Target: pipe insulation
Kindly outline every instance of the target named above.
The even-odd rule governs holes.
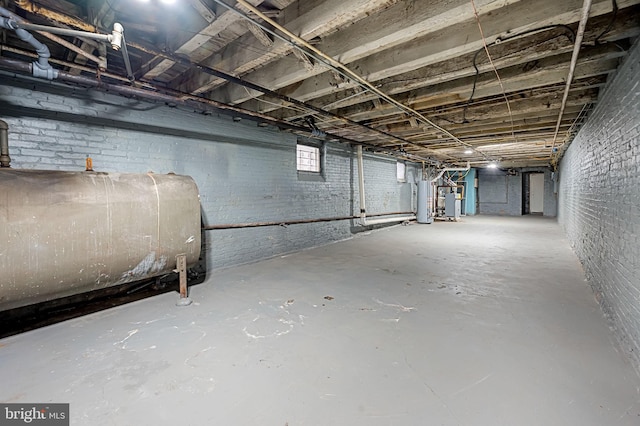
[[[8,124],[4,121],[0,119],[0,167],[5,168],[9,168],[11,159],[9,155],[8,134]]]

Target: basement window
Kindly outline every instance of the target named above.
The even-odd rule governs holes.
[[[325,155],[324,154],[325,145],[321,143],[316,145],[316,144],[312,142],[310,143],[298,143],[296,149],[296,158],[298,179],[306,181],[324,181],[324,168],[323,164]]]
[[[399,161],[395,164],[397,165],[397,181],[402,183],[406,182],[406,164],[403,162]]]
[[[297,169],[298,171],[319,173],[321,171],[320,164],[320,148],[318,147],[297,144]]]

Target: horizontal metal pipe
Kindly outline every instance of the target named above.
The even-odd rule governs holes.
[[[71,68],[73,68],[95,74],[99,74],[97,69],[71,62],[56,59],[52,58],[49,58],[49,62],[53,64],[65,66]],[[19,54],[20,55],[32,58],[37,58],[38,56],[32,52],[21,49],[15,48],[4,44],[0,44],[0,52],[5,51]],[[130,83],[130,80],[123,76],[107,72],[99,72],[100,76],[104,77],[108,77],[111,79],[118,80],[126,83]]]
[[[307,131],[307,129],[299,126],[280,121],[272,117],[224,104],[218,102],[179,92],[174,92],[169,89],[161,89],[170,93],[168,94],[131,86],[124,86],[106,83],[95,79],[59,71],[57,80],[65,82],[72,83],[87,87],[91,87],[117,94],[129,96],[133,96],[156,102],[185,105],[191,108],[195,108],[201,111],[208,111],[214,110],[231,112],[237,115],[255,119],[259,119],[280,127],[300,131]],[[21,61],[0,57],[0,68],[30,74],[30,64]],[[151,88],[147,83],[145,86]]]
[[[157,88],[149,83],[144,83],[144,88],[111,84],[83,76],[73,75],[59,70],[57,80],[95,88],[113,93],[129,96],[135,96],[139,98],[157,102],[187,106],[203,112],[209,112],[213,110],[227,112],[239,117],[265,122],[283,129],[287,129],[306,134],[310,130],[306,127],[300,126],[262,114],[197,96],[191,95],[165,88]],[[0,57],[0,68],[27,74],[31,73],[30,65],[21,61]],[[344,137],[327,133],[327,138],[365,147],[391,155],[395,154],[390,151],[386,152],[383,148],[363,142],[354,141]]]
[[[130,46],[138,50],[190,67],[194,67],[205,73],[262,93],[301,107],[367,130],[393,138],[405,144],[412,144],[410,141],[375,128],[370,127],[318,107],[281,94],[219,70],[201,65],[157,49],[153,46],[130,42]],[[33,4],[27,0],[19,0],[19,6],[26,10],[31,10],[35,13],[40,13],[47,17],[63,23],[75,26],[89,32],[98,31],[97,27],[88,24],[74,17],[67,15],[58,16],[56,12]],[[62,45],[97,63],[101,69],[106,68],[106,63],[70,43]],[[415,155],[400,153],[400,157],[413,161],[417,160],[434,164],[441,163],[435,158],[425,158]],[[40,33],[59,43],[65,41],[49,34]],[[350,143],[356,142],[334,135],[326,135]],[[386,150],[365,143],[361,145],[377,149],[382,152]],[[398,156],[398,150],[388,149],[390,155]],[[127,46],[123,43],[123,52],[128,58],[128,53],[124,52]],[[17,20],[17,16],[12,14],[13,18]],[[31,9],[37,7],[37,12]]]
[[[325,222],[359,219],[360,215],[355,215],[349,216],[332,217],[312,219],[291,220],[283,221],[259,222],[245,223],[231,224],[211,225],[201,228],[206,231],[213,230],[248,228],[272,226],[284,226],[296,224],[303,224]],[[400,215],[412,215],[412,212],[393,212],[389,213],[372,214],[368,216],[374,217]]]
[[[397,140],[402,144],[418,146],[418,145],[406,139],[336,114],[306,102],[301,101],[282,94],[276,91],[271,90],[220,70],[203,65],[198,63],[194,63],[186,59],[158,50],[154,47],[138,43],[130,42],[129,45],[138,50],[172,61],[190,68],[194,68],[206,74],[223,79],[227,81],[262,93],[268,96],[276,98],[286,103],[298,106],[303,109],[310,110],[322,115],[341,121],[346,124],[358,127],[370,132],[376,133]],[[425,158],[414,155],[413,161],[418,160],[427,162],[431,164],[440,164],[440,161],[434,158]],[[310,128],[306,130],[310,133]],[[404,154],[404,157],[410,157]]]

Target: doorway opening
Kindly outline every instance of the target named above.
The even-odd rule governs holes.
[[[540,172],[530,172],[523,175],[523,215],[543,215],[544,207],[544,173]]]

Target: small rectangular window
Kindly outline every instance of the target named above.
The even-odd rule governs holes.
[[[320,164],[320,149],[317,147],[309,146],[305,145],[297,144],[297,170],[300,171],[320,173],[321,169]]]
[[[406,164],[403,162],[398,161],[397,164],[397,181],[400,182],[406,182]]]

